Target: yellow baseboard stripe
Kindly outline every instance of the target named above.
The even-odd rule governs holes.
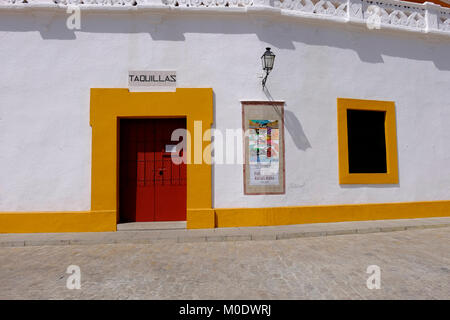
[[[234,227],[267,226],[297,224],[374,220],[426,218],[431,217],[450,217],[450,201],[440,201],[397,203],[308,206],[275,207],[267,208],[220,208],[212,209],[208,208],[192,209],[187,209],[187,229],[193,229],[224,227]],[[0,233],[73,232],[89,232],[116,231],[116,211],[55,212],[0,212]]]
[[[299,206],[283,207],[261,208],[243,208],[215,209],[215,218],[216,222],[215,227],[233,227],[266,226],[297,224],[354,221],[394,219],[405,219],[435,217],[443,217],[450,216],[450,201],[431,201],[429,202],[389,203],[379,204],[328,205],[318,206]]]
[[[0,233],[41,233],[64,232],[88,232],[111,231],[116,231],[116,211],[85,211],[83,212],[0,212]]]
[[[215,227],[215,214],[214,209],[210,209],[206,208],[207,209],[188,209],[187,212],[187,228],[190,229],[213,228]]]

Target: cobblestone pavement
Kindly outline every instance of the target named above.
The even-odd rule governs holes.
[[[118,244],[67,246],[17,247],[0,248],[0,299],[208,299],[450,299],[450,228],[438,228],[395,232],[293,239],[285,240],[186,243]],[[81,269],[81,290],[70,290],[66,288],[67,275],[66,268],[70,265],[78,265]],[[378,265],[381,269],[381,289],[369,290],[366,286],[367,275],[366,270],[369,265]]]

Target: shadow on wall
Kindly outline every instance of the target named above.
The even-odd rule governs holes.
[[[38,31],[43,39],[75,40],[76,36],[74,30],[67,28],[66,21],[69,14],[66,16],[59,13],[48,11],[33,11],[29,14],[24,13],[14,14],[2,14],[0,20],[0,31],[21,32]]]
[[[318,25],[288,18],[283,20],[272,18],[264,18],[252,14],[227,16],[199,14],[174,15],[152,14],[135,14],[132,18],[127,14],[114,14],[106,15],[81,12],[81,30],[69,30],[66,25],[66,21],[70,14],[58,13],[34,12],[30,14],[2,14],[0,21],[0,31],[20,32],[39,31],[43,39],[75,40],[77,33],[140,33],[147,34],[155,41],[184,41],[187,34],[224,34],[228,35],[249,34],[255,34],[259,40],[279,49],[288,49],[295,50],[295,43],[302,43],[318,46],[326,46],[354,50],[361,61],[371,63],[384,63],[383,56],[402,57],[415,60],[432,61],[438,70],[450,70],[450,60],[448,56],[450,49],[450,41],[444,38],[433,39],[426,35],[410,34],[403,32],[392,34],[377,30],[364,30],[359,27],[336,24]],[[427,41],[427,47],[421,44]]]
[[[304,151],[309,148],[311,148],[311,145],[305,134],[302,126],[300,122],[294,113],[291,111],[285,109],[284,110],[284,127],[289,133],[297,148]],[[274,100],[269,91],[267,87],[265,87],[264,92],[267,97],[269,101],[274,101]],[[279,109],[274,109],[277,110]]]
[[[285,115],[285,127],[291,136],[297,148],[304,151],[309,148],[311,148],[311,145],[305,134],[302,126],[298,119],[293,112],[285,109],[284,111]]]

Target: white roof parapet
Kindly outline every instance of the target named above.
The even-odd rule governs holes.
[[[0,0],[0,11],[11,10],[44,9],[62,10],[70,6],[79,6],[81,10],[92,11],[120,12],[135,11],[169,11],[174,10],[180,12],[184,11],[207,12],[261,13],[267,15],[278,15],[318,21],[326,21],[366,25],[370,29],[383,29],[416,32],[446,36],[450,36],[450,9],[428,2],[423,4],[394,0]]]

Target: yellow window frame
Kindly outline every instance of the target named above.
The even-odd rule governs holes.
[[[395,103],[391,101],[367,100],[343,98],[337,98],[338,141],[339,178],[339,184],[396,184],[399,182],[398,173],[398,166],[397,143],[396,128]],[[347,109],[356,110],[381,111],[385,111],[385,128],[386,150],[386,155],[387,173],[349,173],[349,167],[347,118]]]

